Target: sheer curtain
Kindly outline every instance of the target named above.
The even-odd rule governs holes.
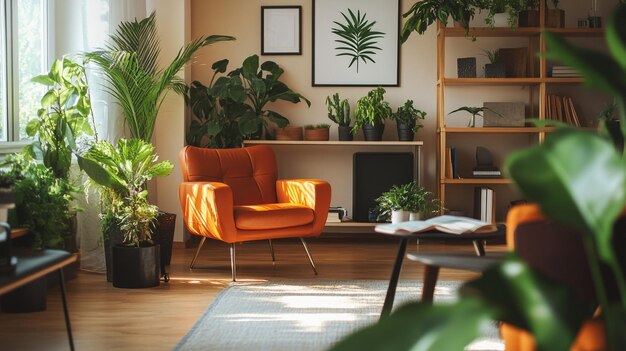
[[[110,33],[114,32],[119,22],[146,17],[146,1],[132,0],[54,0],[54,26],[53,30],[54,38],[55,56],[60,57],[64,55],[88,51],[105,46]],[[86,198],[80,199],[78,205],[84,210],[78,213],[78,243],[81,255],[81,269],[97,272],[105,272],[104,253],[102,245],[99,215],[99,200],[95,192],[90,191]],[[119,108],[113,100],[103,89],[104,80],[94,70],[88,69],[88,77],[92,102],[92,107],[99,139],[114,141],[124,135],[123,119]],[[86,178],[77,171],[76,175],[78,183],[82,183]]]

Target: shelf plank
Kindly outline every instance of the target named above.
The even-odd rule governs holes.
[[[581,77],[571,78],[551,77],[547,77],[549,78],[544,78],[541,80],[545,83],[554,84],[572,84],[576,85],[584,83],[584,78]]]
[[[360,222],[341,222],[339,223],[326,223],[325,226],[328,227],[372,227],[372,228],[379,224],[385,224],[383,223]]]
[[[462,178],[460,179],[445,179],[441,180],[442,183],[447,184],[508,184],[512,183],[512,180],[507,178]]]
[[[296,140],[292,141],[288,140],[245,140],[243,145],[257,145],[261,144],[266,145],[309,145],[332,146],[422,146],[424,141],[308,141]]]
[[[603,28],[551,28],[529,27],[519,27],[515,28],[503,27],[478,27],[470,28],[468,33],[466,35],[464,28],[450,27],[445,27],[440,29],[439,34],[448,37],[473,37],[529,37],[541,35],[542,31],[547,31],[566,37],[602,37],[605,32]]]
[[[542,82],[542,78],[444,78],[444,84],[452,86],[527,86],[538,85]]]
[[[546,28],[547,31],[566,37],[603,37],[605,32],[604,28]]]
[[[550,132],[554,130],[554,127],[543,128],[533,127],[485,127],[469,128],[465,127],[451,128],[447,128],[447,127],[440,130],[440,132],[451,133],[483,134],[488,134],[492,133],[495,134],[508,133],[531,134],[545,132]]]

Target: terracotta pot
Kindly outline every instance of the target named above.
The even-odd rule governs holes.
[[[275,130],[276,134],[276,140],[303,140],[303,128],[301,127],[295,127],[287,126],[289,127],[282,128],[278,128]]]
[[[304,140],[311,141],[328,141],[329,139],[329,128],[318,128],[314,129],[305,129],[304,132]]]

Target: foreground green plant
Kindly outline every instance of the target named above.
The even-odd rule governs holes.
[[[512,154],[506,161],[505,169],[525,197],[539,204],[542,211],[548,218],[579,230],[582,236],[597,298],[606,331],[605,335],[609,351],[626,349],[626,286],[623,267],[613,245],[613,226],[626,207],[626,164],[621,150],[615,147],[613,141],[591,133],[566,127],[561,127],[548,136],[543,144]],[[536,273],[512,252],[506,260],[483,273],[482,277],[463,286],[460,301],[450,306],[429,306],[419,303],[407,304],[382,322],[347,338],[332,350],[388,349],[405,350],[429,350],[433,349],[460,350],[470,341],[477,337],[480,324],[496,319],[529,331],[534,337],[540,350],[569,350],[583,322],[591,316],[595,307],[579,301],[571,290]],[[614,97],[619,110],[622,135],[626,134],[626,5],[620,5],[613,14],[605,35],[610,55],[575,47],[552,33],[545,33],[550,59],[558,60],[579,70],[583,75],[587,86],[607,93]],[[617,288],[617,296],[610,300],[607,292],[607,281]]]

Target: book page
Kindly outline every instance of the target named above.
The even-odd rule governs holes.
[[[445,215],[436,217],[423,221],[411,221],[394,224],[384,224],[376,226],[375,230],[378,232],[391,234],[398,233],[413,233],[426,232],[435,230],[445,233],[454,234],[477,233],[485,233],[497,231],[497,225],[467,217]]]

